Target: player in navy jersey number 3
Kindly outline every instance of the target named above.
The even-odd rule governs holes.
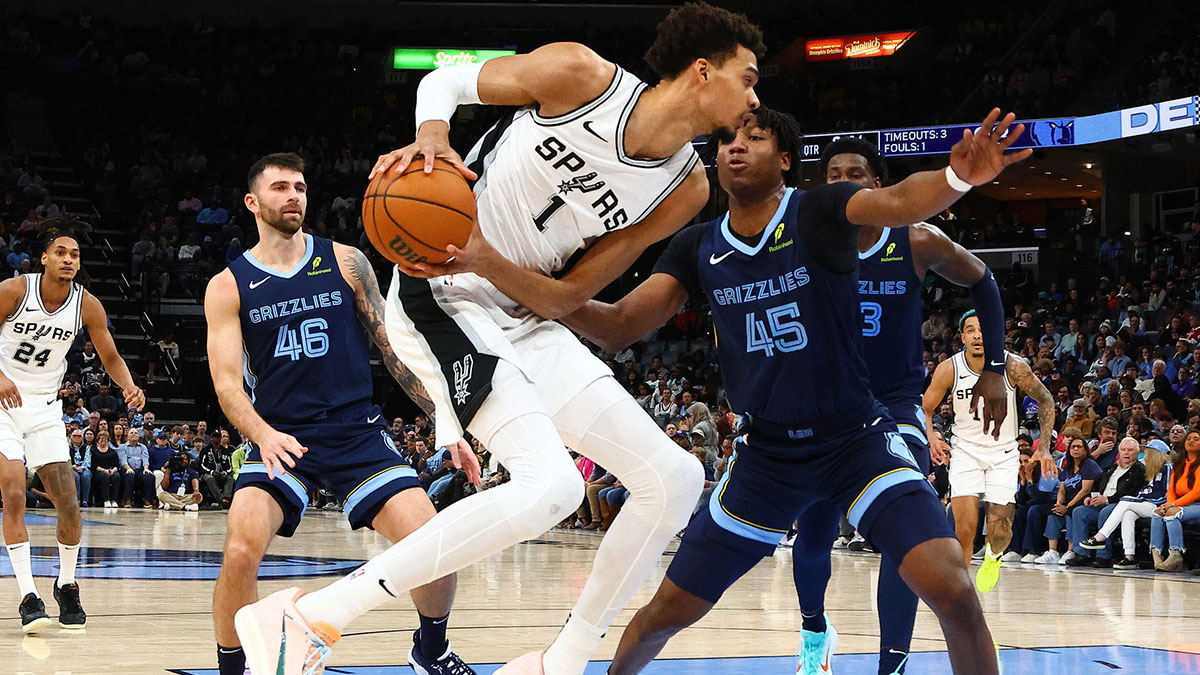
[[[731,404],[743,414],[744,424],[728,472],[689,527],[665,579],[650,603],[639,611],[625,632],[609,673],[638,673],[675,633],[703,617],[734,581],[773,551],[795,519],[805,519],[808,509],[828,503],[847,512],[855,527],[900,564],[900,575],[940,618],[955,673],[998,673],[994,647],[952,531],[940,504],[884,408],[871,393],[861,350],[863,321],[858,304],[858,226],[901,227],[938,213],[963,195],[957,188],[986,183],[1029,152],[1004,153],[1024,128],[994,109],[976,133],[966,133],[951,155],[951,169],[914,174],[896,186],[875,190],[844,182],[804,192],[785,187],[795,154],[795,122],[762,108],[718,150],[718,176],[730,199],[730,212],[718,220],[688,228],[674,238],[649,279],[614,306],[592,301],[564,322],[609,350],[629,343],[671,317],[693,288],[703,291],[712,309],[718,349]],[[827,672],[829,653],[814,656]]]
[[[413,469],[395,449],[378,406],[373,404],[367,338],[377,346],[389,371],[428,412],[433,407],[419,382],[398,360],[389,345],[383,325],[383,302],[373,270],[362,251],[302,232],[307,197],[303,159],[291,153],[263,157],[249,171],[246,207],[255,215],[260,241],[211,280],[205,298],[210,369],[223,412],[252,441],[231,505],[222,568],[214,593],[214,619],[221,675],[241,675],[247,664],[254,675],[318,673],[339,635],[337,629],[320,623],[309,627],[294,606],[302,591],[293,587],[273,594],[255,605],[257,569],[273,535],[291,536],[305,511],[312,488],[326,486],[341,501],[352,528],[371,527],[395,543],[436,514]],[[452,574],[411,591],[422,622],[408,660],[419,675],[472,672],[450,649],[444,633],[456,583]],[[456,454],[454,461],[478,481],[478,463]],[[262,629],[263,610],[269,612],[272,631]]]

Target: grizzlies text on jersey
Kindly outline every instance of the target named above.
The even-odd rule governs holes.
[[[350,407],[370,406],[372,388],[367,341],[354,309],[354,292],[342,277],[331,240],[306,235],[306,253],[294,269],[285,274],[262,265],[247,251],[230,265],[240,296],[240,318],[243,337],[245,388],[256,410],[269,423],[301,423],[324,419],[333,412]]]
[[[688,289],[701,288],[709,295],[722,371],[731,375],[725,383],[733,408],[756,417],[801,429],[838,420],[865,418],[877,406],[868,386],[867,370],[861,354],[862,326],[855,269],[857,229],[845,221],[845,205],[860,186],[839,183],[807,192],[789,189],[756,245],[746,244],[731,231],[727,217],[688,228],[675,237],[653,271],[673,275]]]

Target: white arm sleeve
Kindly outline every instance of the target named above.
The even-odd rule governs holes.
[[[426,75],[419,84],[417,92],[415,113],[417,130],[427,120],[440,120],[449,123],[459,105],[482,103],[478,93],[478,79],[483,62],[466,65],[448,67],[435,70]]]

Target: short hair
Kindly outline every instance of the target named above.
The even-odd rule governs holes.
[[[856,154],[865,158],[870,169],[881,182],[886,182],[888,173],[886,164],[880,155],[876,146],[860,138],[852,136],[846,136],[831,143],[822,151],[819,163],[819,170],[822,176],[826,175],[829,162],[834,157],[840,154]]]
[[[1111,417],[1106,417],[1100,420],[1098,424],[1098,428],[1116,431],[1119,429],[1119,423],[1117,419],[1110,416]]]
[[[305,169],[304,159],[295,153],[287,152],[285,153],[274,153],[263,156],[252,165],[248,172],[247,183],[248,190],[252,192],[255,186],[255,182],[268,167],[273,167],[291,170],[303,173]]]
[[[966,320],[972,317],[977,317],[977,313],[975,309],[971,309],[964,313],[961,317],[958,323],[958,327],[960,334],[965,328],[965,324]]]
[[[738,46],[744,46],[761,59],[767,53],[761,30],[743,14],[732,12],[700,1],[688,3],[671,11],[658,25],[656,38],[643,57],[656,74],[665,79],[673,78],[688,68],[696,59],[706,58],[719,66],[736,53]]]
[[[1032,437],[1026,433],[1020,433],[1016,439],[1018,443],[1023,440],[1032,445],[1033,441]]]

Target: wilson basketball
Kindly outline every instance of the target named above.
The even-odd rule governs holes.
[[[446,245],[464,246],[470,234],[476,214],[475,198],[464,177],[448,162],[438,158],[430,174],[423,173],[424,161],[419,155],[400,175],[390,170],[375,177],[367,188],[362,205],[364,229],[373,246],[387,259],[402,266],[411,266],[421,262],[441,263],[448,259]]]

